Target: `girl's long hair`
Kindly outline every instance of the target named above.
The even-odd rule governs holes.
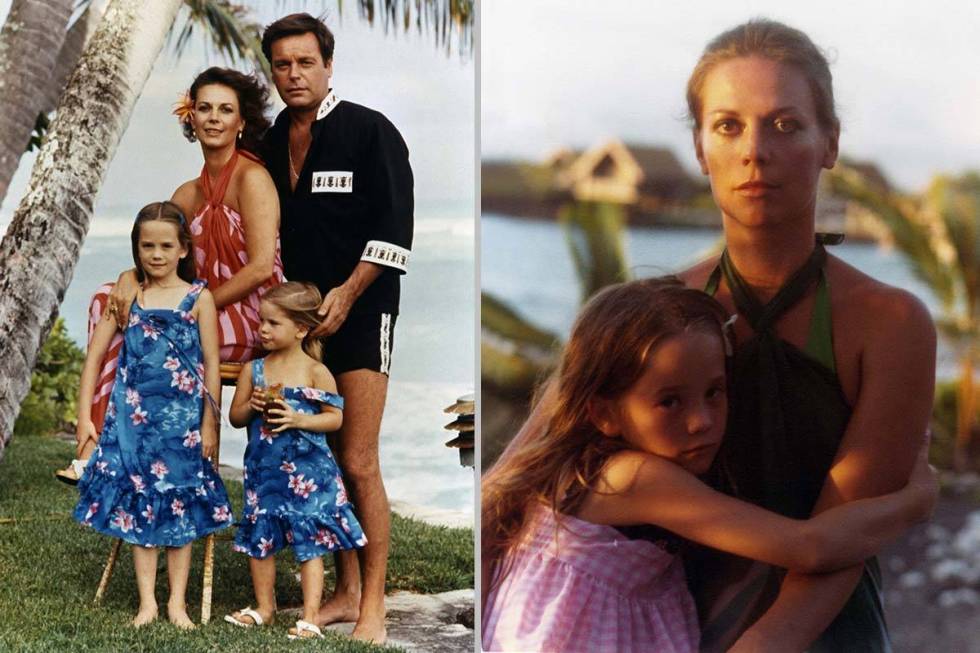
[[[138,213],[131,232],[131,244],[137,279],[142,284],[146,279],[146,275],[139,258],[139,242],[142,224],[149,221],[163,221],[173,224],[176,228],[179,243],[187,249],[187,254],[178,262],[177,273],[182,280],[192,283],[196,277],[192,235],[185,216],[179,207],[171,201],[163,201],[149,204],[142,208]]]
[[[686,287],[674,276],[634,281],[605,288],[586,304],[576,321],[561,358],[556,380],[557,390],[545,428],[531,434],[515,451],[508,451],[481,479],[481,508],[482,557],[489,566],[495,585],[507,574],[506,555],[522,538],[532,506],[543,505],[556,513],[574,514],[595,484],[609,456],[628,447],[621,439],[602,435],[589,417],[589,404],[596,399],[617,399],[641,377],[649,353],[667,338],[694,330],[715,333],[721,338],[727,316],[723,307],[709,295]]]
[[[316,286],[310,283],[302,282],[288,281],[267,291],[262,297],[262,301],[271,303],[278,307],[292,320],[302,326],[309,328],[311,333],[323,320],[317,313],[322,301],[321,293]],[[313,337],[308,334],[302,343],[303,350],[311,357],[317,360],[321,360],[322,346],[320,337]]]

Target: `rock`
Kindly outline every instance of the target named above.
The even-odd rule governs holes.
[[[475,645],[473,625],[474,590],[466,589],[431,595],[416,594],[408,592],[397,592],[386,597],[388,645],[402,648],[410,653],[471,653]],[[353,631],[354,623],[341,623],[328,626],[324,628],[347,635]],[[301,609],[281,610],[279,615],[288,615],[287,622],[298,617]]]
[[[888,566],[891,571],[897,573],[904,571],[907,567],[907,564],[903,558],[898,556],[891,556],[888,560]]]
[[[926,581],[926,576],[923,572],[917,571],[909,571],[902,575],[899,580],[901,585],[906,588],[914,588],[923,586]]]
[[[945,590],[939,594],[938,601],[941,607],[945,608],[949,608],[960,604],[964,605],[973,606],[980,604],[980,593],[972,589],[966,588],[959,588],[961,589]]]
[[[930,540],[948,541],[950,535],[949,531],[941,525],[935,524],[930,524],[926,530],[926,534]]]
[[[980,580],[980,573],[966,562],[959,559],[945,559],[934,565],[931,571],[931,576],[933,581],[945,587],[956,587],[964,585],[970,585]]]

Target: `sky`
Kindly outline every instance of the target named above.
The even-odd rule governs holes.
[[[686,2],[609,0],[590,2],[560,0],[487,0],[481,4],[481,111],[482,157],[539,159],[561,146],[586,147],[613,136],[629,142],[670,146],[692,173],[697,169],[685,120],[684,86],[706,42],[724,30],[753,17],[765,16],[803,30],[830,55],[839,115],[842,121],[841,152],[877,162],[890,180],[906,190],[922,190],[935,173],[957,174],[980,167],[980,87],[976,72],[980,66],[980,5],[965,0],[816,2],[745,0],[721,3],[702,0]]]
[[[399,128],[409,147],[416,183],[417,219],[436,217],[465,223],[472,234],[475,186],[475,81],[473,56],[448,55],[436,45],[431,35],[385,33],[380,24],[372,28],[358,17],[353,3],[346,3],[345,12],[338,18],[335,2],[276,2],[252,0],[246,3],[260,23],[267,24],[282,14],[305,9],[316,15],[327,11],[326,21],[336,36],[333,86],[340,97],[381,111]],[[166,45],[136,105],[129,125],[109,169],[98,198],[91,233],[105,232],[110,221],[133,220],[132,207],[169,197],[179,184],[199,175],[202,163],[199,145],[186,142],[170,110],[179,93],[187,89],[196,74],[211,65],[230,65],[216,54],[208,56],[201,37],[195,35],[192,47],[178,60]],[[34,155],[24,156],[0,211],[0,229],[4,229],[26,188]],[[5,18],[10,6],[9,0],[0,0],[0,17]],[[283,107],[273,89],[276,112]]]

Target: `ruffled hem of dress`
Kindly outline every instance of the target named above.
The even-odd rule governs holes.
[[[143,494],[132,487],[121,487],[117,480],[100,476],[79,484],[80,498],[72,516],[84,526],[88,526],[99,532],[136,545],[178,547],[233,525],[231,505],[220,479],[213,490],[204,480],[202,495],[197,488],[176,487],[161,491],[153,490]],[[174,501],[180,501],[180,508],[187,517],[182,524],[179,516],[173,514]],[[152,508],[153,522],[147,522],[146,508]],[[124,530],[121,523],[127,516],[133,520]],[[170,529],[182,531],[177,533],[163,533]],[[225,517],[215,520],[215,514]],[[97,508],[93,511],[92,506],[97,503]],[[162,522],[161,515],[167,517]],[[120,517],[120,509],[124,516]]]
[[[247,516],[237,523],[238,529],[235,539],[234,550],[259,559],[273,555],[287,546],[294,547],[297,560],[303,561],[338,551],[362,548],[368,541],[349,503],[337,508],[337,512],[329,515],[314,515],[310,516],[284,511],[280,513],[256,515],[254,524]],[[314,549],[319,552],[305,555],[300,550]],[[347,520],[347,530],[342,525],[343,519]],[[286,533],[291,533],[291,541]]]

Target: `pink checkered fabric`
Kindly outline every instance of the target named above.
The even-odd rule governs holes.
[[[489,595],[482,619],[482,643],[486,651],[588,653],[616,652],[683,653],[698,651],[699,633],[695,605],[687,588],[681,560],[650,541],[628,539],[610,526],[593,524],[564,515],[559,528],[549,508],[535,508],[525,539],[510,553],[511,571]]]

